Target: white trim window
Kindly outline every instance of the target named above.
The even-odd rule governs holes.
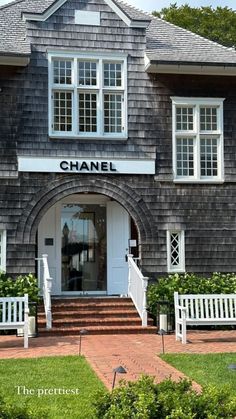
[[[174,181],[187,182],[223,182],[224,178],[223,145],[223,98],[210,99],[208,98],[190,98],[172,97],[173,139],[173,163]]]
[[[82,138],[127,138],[127,120],[126,116],[127,108],[127,68],[126,57],[123,55],[102,55],[85,53],[81,54],[63,53],[65,54],[48,53],[49,67],[49,134],[51,137]]]
[[[5,272],[6,270],[6,230],[0,230],[0,271]]]
[[[185,272],[185,238],[184,231],[182,230],[175,230],[171,231],[167,231],[167,268],[168,272],[172,273],[177,272]]]

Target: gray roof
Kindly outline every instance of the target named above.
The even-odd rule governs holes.
[[[227,48],[160,19],[152,16],[133,7],[119,0],[113,0],[114,4],[120,8],[129,19],[136,21],[141,21],[150,22],[147,32],[147,56],[152,62],[174,64],[178,63],[191,64],[195,63],[213,65],[236,65],[236,51],[231,48]],[[22,12],[41,14],[57,1],[55,0],[18,0],[1,7],[0,8],[0,55],[30,55],[30,44],[26,37],[26,28],[25,23],[22,19]]]
[[[137,20],[150,22],[152,18],[152,16],[145,12],[138,9],[120,0],[113,0],[113,3],[117,5],[131,20]]]
[[[52,4],[53,4],[55,0],[19,0],[0,7],[0,55],[29,55],[31,51],[29,42],[26,38],[26,27],[25,23],[22,19],[21,15],[23,11],[38,13],[42,13],[46,9]]]
[[[159,18],[153,18],[147,30],[147,55],[150,60],[158,63],[171,64],[194,64],[192,63],[213,65],[215,64],[220,65],[236,65],[236,51],[232,48],[228,48],[193,33],[182,28],[176,26]]]

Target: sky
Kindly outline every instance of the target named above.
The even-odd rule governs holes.
[[[124,0],[128,3],[140,9],[147,11],[160,10],[164,7],[168,7],[171,3],[175,3],[176,2],[178,6],[179,6],[186,3],[193,7],[210,6],[214,8],[218,6],[224,7],[227,6],[232,9],[236,10],[236,0]],[[8,0],[0,0],[0,5],[2,5],[8,3]]]
[[[177,7],[178,6],[188,3],[187,4],[192,7],[211,6],[215,8],[218,6],[223,7],[227,6],[232,9],[236,11],[236,0],[170,0],[126,0],[126,2],[134,6],[146,11],[160,10],[164,7],[168,7],[171,3],[177,3]]]

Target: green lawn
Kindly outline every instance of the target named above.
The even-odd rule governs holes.
[[[84,357],[74,356],[68,356],[64,357],[51,357],[24,359],[14,359],[0,360],[0,393],[3,397],[5,401],[15,405],[23,406],[27,405],[36,412],[40,412],[40,410],[46,408],[49,413],[49,418],[58,419],[91,419],[93,415],[92,412],[92,403],[94,399],[94,394],[99,389],[104,389],[103,385],[89,366]],[[66,391],[72,394],[61,394]],[[32,394],[27,395],[30,391]]]
[[[236,364],[236,354],[230,353],[221,353],[219,354],[166,354],[161,356],[161,358],[181,371],[191,379],[203,386],[208,385],[213,385],[219,388],[225,385],[229,386],[229,390],[234,397],[236,393],[236,370],[228,370],[228,364]]]

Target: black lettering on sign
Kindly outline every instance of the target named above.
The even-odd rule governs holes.
[[[83,161],[80,167],[80,170],[84,170],[84,169],[88,171],[89,171],[89,168],[86,162],[84,161]]]
[[[60,164],[60,168],[65,171],[67,171],[69,169],[68,166],[68,162],[66,161],[62,161]]]

